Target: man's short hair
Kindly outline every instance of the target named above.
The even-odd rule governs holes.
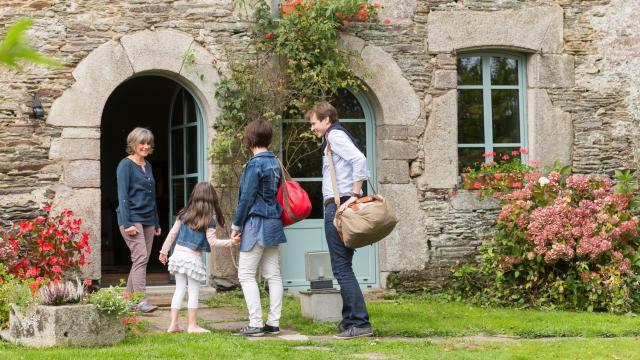
[[[273,131],[271,124],[267,121],[261,118],[257,118],[248,124],[245,130],[244,142],[249,148],[264,147],[268,147],[271,143]]]
[[[305,113],[305,117],[308,121],[313,113],[319,120],[323,120],[328,116],[331,123],[333,123],[338,120],[338,114],[336,108],[328,102],[318,102],[310,109]]]

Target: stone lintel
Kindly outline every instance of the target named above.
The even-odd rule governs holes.
[[[428,16],[428,51],[448,53],[463,49],[469,49],[487,47],[499,47],[519,49],[528,49],[533,52],[540,51],[544,53],[561,53],[564,45],[563,34],[563,9],[558,6],[538,6],[512,10],[488,11],[454,10],[442,10],[432,9]]]

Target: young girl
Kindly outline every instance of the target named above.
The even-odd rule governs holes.
[[[176,286],[171,305],[171,324],[166,332],[180,332],[185,330],[178,323],[179,312],[187,289],[189,294],[188,301],[188,333],[202,333],[210,331],[196,325],[200,284],[206,280],[206,271],[201,256],[202,252],[211,252],[211,246],[224,247],[230,247],[236,245],[233,240],[224,240],[216,239],[215,228],[217,223],[224,227],[225,221],[221,211],[214,187],[209,182],[199,182],[194,188],[191,194],[186,207],[179,211],[175,224],[168,235],[161,249],[159,260],[164,264],[169,263],[169,272],[175,276]],[[177,243],[171,257],[167,259],[168,251],[177,238]]]

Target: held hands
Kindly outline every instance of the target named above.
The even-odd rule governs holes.
[[[357,197],[353,196],[352,195],[349,199],[339,206],[338,213],[342,213],[345,210],[352,204],[357,200]]]
[[[154,235],[156,236],[160,236],[161,234],[161,228],[159,227],[155,229]]]
[[[240,232],[236,230],[232,230],[231,235],[231,239],[233,242],[233,246],[237,247],[240,245],[241,241],[241,232]]]
[[[166,265],[168,260],[167,254],[160,253],[159,260],[163,265]]]

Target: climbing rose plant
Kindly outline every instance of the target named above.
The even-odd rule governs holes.
[[[621,313],[640,310],[640,257],[637,250],[640,245],[638,233],[639,218],[633,194],[637,187],[630,172],[616,172],[618,183],[615,187],[611,181],[593,176],[571,175],[566,171],[552,171],[546,177],[538,173],[525,174],[526,187],[504,196],[502,208],[498,216],[498,229],[493,239],[481,247],[482,261],[481,265],[466,265],[455,270],[452,284],[457,294],[484,303],[514,304],[522,307],[537,306]]]
[[[58,214],[51,214],[51,205],[45,205],[43,209],[43,214],[33,220],[22,220],[11,224],[9,230],[4,233],[0,233],[0,244],[4,251],[1,255],[12,258],[6,264],[11,265],[6,271],[25,281],[31,279],[30,285],[34,291],[44,283],[52,281],[56,282],[62,279],[63,274],[74,271],[87,264],[86,255],[90,253],[89,234],[81,229],[82,219],[74,217],[74,213],[67,209]]]

